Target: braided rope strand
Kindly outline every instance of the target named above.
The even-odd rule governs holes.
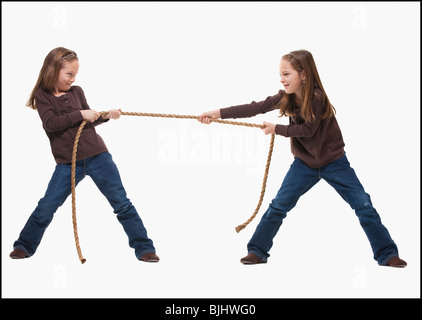
[[[166,118],[190,119],[199,119],[199,116],[189,115],[164,114],[152,113],[127,112],[121,112],[122,115],[135,116],[157,117]],[[211,122],[215,122],[225,124],[244,126],[250,127],[254,127],[263,129],[266,127],[263,125],[244,122],[240,122],[230,121],[218,119],[211,119],[210,118]],[[99,113],[104,115],[108,113],[109,112],[101,112]]]
[[[76,193],[75,189],[76,165],[76,157],[78,145],[81,133],[87,122],[88,121],[84,121],[80,124],[74,142],[72,154],[71,177],[72,208],[72,218],[75,242],[79,258],[83,265],[87,261],[83,257],[80,246],[77,226],[76,211]],[[244,229],[256,216],[260,208],[265,193],[266,185],[273,148],[275,134],[272,133],[265,171],[261,191],[259,202],[252,216],[244,223],[235,228],[237,233]],[[134,116],[159,117],[164,118],[191,119],[199,119],[199,116],[187,115],[166,114],[131,112],[121,112],[121,115]],[[218,119],[209,119],[213,122],[225,124],[259,128],[264,129],[264,125],[242,122],[230,121]],[[98,112],[102,115],[107,115],[109,111]]]
[[[71,174],[71,182],[72,204],[72,218],[74,233],[75,242],[78,255],[80,260],[82,264],[87,261],[83,257],[80,246],[79,241],[77,226],[76,213],[76,194],[75,190],[76,164],[76,159],[77,149],[79,141],[80,136],[85,125],[86,125],[87,121],[83,121],[79,127],[74,142],[72,155]]]
[[[260,197],[258,204],[254,212],[250,218],[244,223],[240,225],[235,228],[236,232],[238,233],[242,230],[254,219],[258,212],[262,203],[266,188],[266,186],[269,170],[272,154],[274,143],[275,135],[276,134],[272,133],[271,138],[271,140],[268,154],[266,166],[262,185]]]

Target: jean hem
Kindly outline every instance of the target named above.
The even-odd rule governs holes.
[[[156,253],[155,249],[147,249],[140,251],[141,252],[135,254],[137,259],[139,260],[142,257],[146,254],[148,253],[152,253],[156,254]]]
[[[26,248],[21,245],[16,245],[18,246],[14,246],[14,250],[18,249],[23,251],[25,253],[26,257],[31,257],[32,255]]]
[[[382,266],[385,266],[392,258],[400,256],[396,253],[393,253],[389,255],[388,254],[387,258],[386,258],[380,263],[381,262],[377,263]]]
[[[262,255],[260,252],[253,250],[252,250],[247,253],[252,254],[250,253],[254,254],[264,262],[266,263],[267,261],[267,257]]]

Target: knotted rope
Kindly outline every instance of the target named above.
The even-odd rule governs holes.
[[[74,142],[72,155],[71,174],[71,183],[72,205],[72,218],[76,247],[79,258],[82,264],[87,261],[83,257],[80,246],[77,228],[76,209],[75,181],[76,173],[76,158],[78,145],[81,133],[87,122],[85,120],[80,124]],[[235,228],[237,233],[244,229],[256,216],[262,203],[265,192],[267,179],[271,160],[274,143],[275,134],[272,133],[264,176],[259,201],[255,210],[251,217],[244,223]],[[150,113],[128,112],[121,112],[121,115],[153,117],[185,119],[199,119],[199,116],[187,115],[166,114]],[[209,119],[214,122],[225,124],[244,126],[265,129],[264,125],[242,122],[230,121],[218,119]],[[107,115],[109,111],[100,112],[101,115]]]

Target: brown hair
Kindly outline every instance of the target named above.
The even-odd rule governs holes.
[[[282,56],[283,59],[289,62],[294,69],[298,72],[304,71],[305,75],[305,80],[303,84],[302,95],[301,117],[305,119],[306,122],[311,122],[315,120],[315,118],[312,107],[312,101],[315,94],[318,99],[322,99],[322,104],[325,110],[322,116],[322,120],[328,118],[334,115],[336,110],[331,104],[325,92],[320,79],[312,54],[305,50],[297,50]],[[292,94],[284,94],[281,100],[275,107],[280,109],[280,116],[293,116],[294,112],[292,109],[294,104],[292,99],[294,98]]]
[[[63,61],[72,61],[78,59],[77,55],[74,51],[67,49],[63,47],[59,47],[54,49],[49,52],[45,59],[42,67],[39,74],[38,79],[34,88],[31,93],[30,97],[26,105],[31,108],[36,110],[35,92],[39,89],[41,89],[48,92],[53,93],[55,89],[55,87]]]

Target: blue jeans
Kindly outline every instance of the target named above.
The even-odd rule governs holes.
[[[398,250],[372,204],[369,196],[364,190],[349,162],[345,154],[340,158],[325,166],[314,169],[307,166],[304,162],[296,157],[284,179],[281,187],[276,196],[272,201],[267,211],[263,216],[247,246],[249,253],[253,253],[266,262],[269,255],[268,253],[273,244],[273,239],[278,231],[286,215],[296,204],[299,198],[309,190],[322,178],[336,190],[340,195],[355,211],[361,225],[367,236],[373,251],[374,258],[380,265],[384,265],[393,257],[398,256]]]
[[[138,259],[145,254],[150,252],[155,253],[153,242],[148,238],[146,230],[135,208],[127,197],[117,168],[110,153],[105,152],[98,155],[81,160],[76,163],[76,185],[87,175],[91,177],[95,184],[107,199],[113,208],[118,220],[122,225],[129,239],[129,245],[135,250],[135,254]],[[27,256],[32,256],[35,252],[41,240],[46,229],[52,220],[54,214],[71,193],[71,164],[57,164],[44,197],[39,201],[38,205],[29,218],[18,239],[14,244],[14,249],[20,249],[24,251]]]

